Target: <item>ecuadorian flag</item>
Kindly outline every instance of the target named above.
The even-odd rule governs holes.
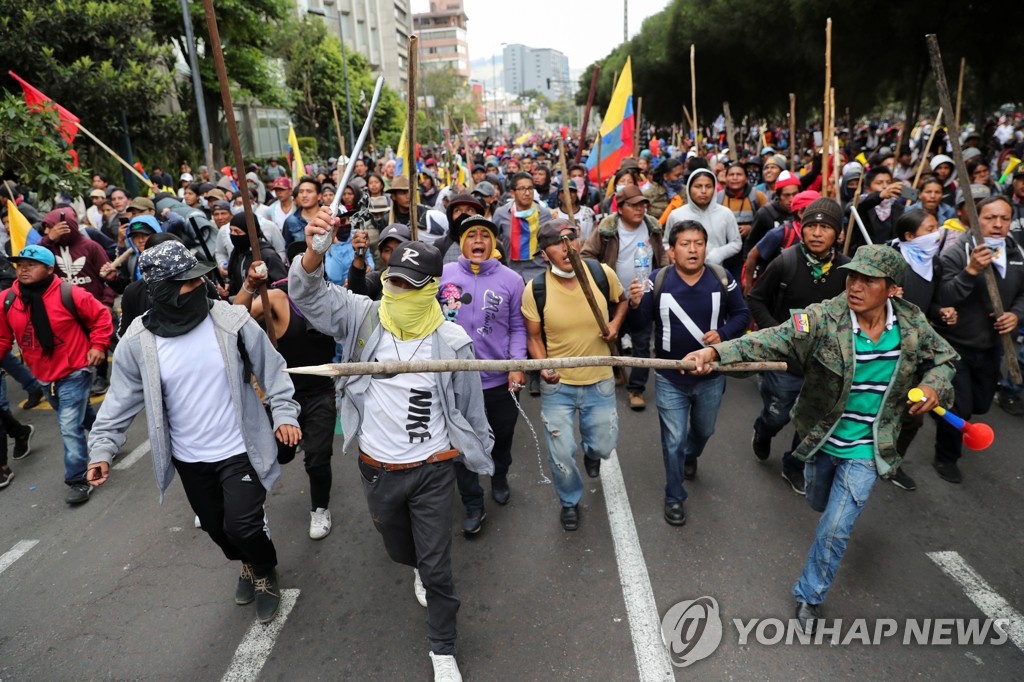
[[[296,187],[300,178],[306,174],[306,173],[294,128],[290,124],[288,139],[288,152],[287,156],[292,173],[293,179],[293,183]]]
[[[618,169],[622,159],[634,155],[633,142],[635,126],[632,93],[631,58],[627,57],[623,70],[619,77],[600,130],[601,140],[600,151],[602,159],[597,159],[597,144],[593,144],[587,163],[591,181],[597,183],[599,179],[612,176]]]

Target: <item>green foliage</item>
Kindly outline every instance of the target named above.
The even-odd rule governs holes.
[[[421,143],[443,143],[443,134],[439,131],[444,128],[452,128],[453,132],[461,129],[463,119],[468,123],[477,121],[478,115],[472,102],[471,93],[467,82],[450,64],[440,68],[427,69],[418,85],[417,89],[420,100],[418,106],[417,140]],[[434,99],[432,105],[426,106],[421,98],[425,95]],[[425,122],[420,122],[420,114],[425,115]],[[454,126],[449,122],[454,120]]]
[[[29,187],[41,197],[51,198],[60,191],[73,193],[85,191],[90,181],[88,173],[81,170],[75,171],[68,168],[71,158],[68,154],[69,147],[60,134],[60,120],[55,108],[29,110],[20,94],[9,94],[0,99],[0,165],[5,179],[10,179]]]
[[[121,113],[125,116],[134,141],[141,147],[156,147],[175,133],[178,122],[160,115],[158,110],[172,91],[173,56],[170,46],[156,37],[150,17],[152,9],[150,0],[60,0],[56,2],[37,2],[33,0],[4,0],[0,5],[0,62],[78,116],[86,127],[109,145],[114,146],[121,131]],[[83,160],[93,159],[104,153],[80,136],[77,145]],[[20,94],[20,89],[11,81],[4,82],[11,91]]]
[[[318,158],[318,142],[316,138],[312,137],[297,137],[297,141],[300,153],[304,160]]]
[[[545,122],[552,124],[560,124],[573,125],[576,123],[577,113],[576,107],[571,101],[563,99],[552,103],[545,118]]]
[[[870,113],[895,100],[910,109],[923,96],[934,101],[934,86],[925,43],[926,33],[937,33],[943,48],[948,81],[955,89],[960,57],[966,57],[968,65],[965,111],[977,115],[1006,101],[1017,101],[1024,86],[1024,72],[1014,66],[1012,43],[992,41],[991,26],[1020,26],[1024,20],[1024,5],[1017,3],[945,3],[940,10],[932,3],[916,0],[900,3],[876,0],[854,3],[814,0],[783,0],[771,4],[755,0],[674,0],[661,12],[646,19],[640,33],[602,58],[595,105],[602,112],[610,101],[614,74],[621,70],[627,55],[631,55],[635,95],[644,96],[644,116],[663,123],[682,120],[682,105],[691,106],[690,46],[695,44],[698,115],[705,124],[718,115],[723,101],[729,101],[734,116],[750,115],[784,117],[788,109],[788,92],[797,93],[798,119],[820,116],[824,89],[825,24],[828,17],[833,19],[832,76],[840,113],[848,107],[854,116]],[[580,76],[576,104],[585,104],[593,65]]]

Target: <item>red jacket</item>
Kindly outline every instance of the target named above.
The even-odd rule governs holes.
[[[36,338],[29,313],[21,298],[19,281],[11,286],[16,296],[6,314],[0,304],[0,358],[9,352],[16,340],[21,350],[25,363],[41,382],[48,383],[64,378],[88,365],[87,354],[92,347],[105,353],[108,349],[113,331],[112,318],[107,308],[82,287],[72,286],[72,293],[78,314],[90,331],[88,337],[61,300],[60,279],[56,275],[43,297],[53,333],[55,345],[53,355],[47,356]],[[0,294],[0,302],[6,298],[6,290]]]

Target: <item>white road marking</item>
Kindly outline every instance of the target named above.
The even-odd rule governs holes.
[[[258,678],[260,672],[271,652],[277,637],[280,633],[300,593],[300,589],[286,589],[281,591],[281,599],[278,612],[273,620],[265,625],[254,622],[237,648],[229,668],[220,682],[249,682]]]
[[[670,658],[661,634],[661,621],[629,502],[617,456],[614,450],[610,458],[602,462],[601,479],[615,552],[638,669],[638,679],[642,682],[675,679]]]
[[[1024,652],[1024,616],[1014,608],[1002,597],[955,551],[929,552],[928,557],[942,569],[947,575],[960,584],[967,597],[990,619],[1004,618],[1009,620],[1007,635],[1020,650]]]
[[[38,544],[39,540],[21,540],[14,545],[9,551],[0,556],[0,575],[15,562],[23,556],[36,545]]]
[[[148,439],[134,449],[126,456],[118,461],[113,468],[116,470],[123,470],[130,467],[149,452],[151,447],[150,441]]]

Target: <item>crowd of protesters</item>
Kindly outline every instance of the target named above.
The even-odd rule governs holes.
[[[620,377],[608,367],[469,373],[367,375],[343,381],[285,376],[280,368],[342,360],[539,359],[623,354],[701,360],[697,373],[658,369],[653,387],[665,467],[664,519],[675,527],[685,524],[686,484],[696,479],[699,458],[709,450],[727,384],[705,361],[751,357],[784,359],[788,370],[758,375],[762,410],[751,418],[751,450],[757,462],[771,458],[773,438],[794,418],[795,434],[782,455],[781,478],[824,516],[804,574],[794,589],[800,622],[810,628],[835,573],[855,518],[833,519],[829,507],[854,494],[861,506],[877,477],[914,491],[905,459],[927,411],[888,394],[921,383],[928,407],[941,403],[966,419],[986,412],[994,400],[1010,415],[1024,415],[1021,389],[1003,371],[1000,334],[1017,334],[1024,316],[1024,174],[1022,125],[1001,119],[963,137],[969,179],[957,177],[946,132],[926,121],[905,131],[876,122],[840,132],[840,157],[824,157],[810,130],[792,145],[784,129],[742,130],[734,141],[715,129],[697,141],[649,128],[641,151],[598,173],[587,164],[587,150],[560,170],[558,136],[534,136],[524,141],[479,136],[457,154],[424,145],[413,174],[398,175],[391,151],[312,165],[293,175],[278,159],[240,169],[181,166],[177,181],[157,167],[139,196],[96,173],[88,197],[41,201],[28,189],[5,181],[5,191],[38,233],[38,242],[0,258],[4,302],[0,320],[2,367],[26,389],[28,408],[46,398],[55,408],[64,451],[68,504],[83,504],[104,481],[134,415],[146,408],[161,494],[178,473],[200,525],[241,569],[235,596],[239,604],[255,601],[259,620],[270,621],[278,608],[277,557],[262,508],[267,492],[301,445],[310,482],[310,538],[329,535],[334,422],[339,412],[346,445],[358,441],[359,473],[374,523],[392,560],[413,567],[415,597],[427,608],[428,638],[436,679],[460,679],[454,657],[457,599],[451,569],[452,494],[458,491],[465,509],[463,533],[480,533],[487,512],[480,475],[490,475],[491,500],[506,505],[520,391],[538,396],[561,527],[579,529],[584,482],[575,455],[580,449],[587,477],[595,478],[631,425],[617,413],[617,385],[631,410],[646,410],[649,372],[638,367]],[[833,370],[851,379],[838,388],[822,378],[821,328],[827,315],[847,325],[856,360]],[[19,423],[6,403],[5,377],[0,377],[0,489],[15,477],[6,459],[9,436],[15,461],[29,455],[34,427]],[[960,484],[960,433],[939,420],[932,463],[942,480]],[[981,274],[995,270],[1003,314],[996,318]],[[967,227],[967,203],[976,205],[984,241],[977,244]],[[807,419],[810,391],[835,396]],[[251,243],[242,194],[253,203],[257,244]],[[858,464],[858,488],[840,486],[840,473]],[[886,409],[886,442],[869,426]],[[275,351],[260,330],[270,326],[280,342]],[[332,236],[326,253],[312,245],[324,233]],[[108,394],[97,416],[88,398]],[[839,407],[826,430],[815,420]],[[270,286],[269,311],[256,293]],[[326,208],[340,195],[341,217]],[[246,387],[255,377],[262,397]]]

